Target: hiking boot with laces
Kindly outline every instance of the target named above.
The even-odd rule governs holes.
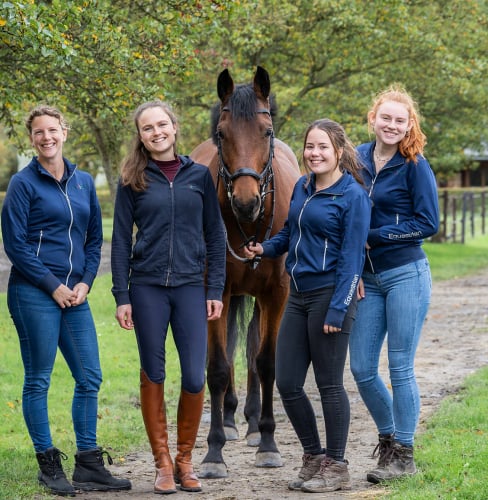
[[[312,455],[310,454],[304,454],[302,457],[302,466],[298,474],[298,477],[288,483],[288,488],[291,490],[300,490],[304,482],[309,480],[319,471],[321,462],[325,458],[325,454]]]
[[[35,453],[40,469],[38,476],[39,485],[46,487],[51,493],[62,496],[75,496],[76,492],[74,488],[67,479],[61,464],[61,459],[66,460],[68,456],[55,447],[51,447],[44,452]]]
[[[340,462],[326,456],[322,461],[318,472],[309,480],[303,483],[301,490],[305,492],[315,493],[330,492],[340,490],[347,490],[351,489],[350,476],[348,470],[348,461]]]
[[[394,441],[384,455],[382,463],[378,462],[378,467],[367,474],[367,481],[376,484],[382,482],[398,478],[407,475],[414,475],[417,471],[413,456],[413,447],[403,445]]]
[[[131,482],[126,479],[114,477],[104,466],[103,454],[107,456],[108,463],[112,465],[113,461],[108,452],[99,448],[92,449],[94,450],[80,451],[75,455],[75,468],[73,474],[73,485],[77,488],[84,491],[110,491],[131,490]]]
[[[391,454],[391,450],[394,440],[394,434],[379,434],[378,437],[379,441],[374,450],[371,457],[374,458],[378,457],[377,466],[375,469],[367,474],[368,480],[370,482],[378,482],[373,480],[370,481],[369,476],[373,478],[382,473],[389,460]]]

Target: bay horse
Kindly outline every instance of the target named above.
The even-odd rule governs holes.
[[[221,452],[227,440],[235,440],[238,436],[234,416],[237,406],[233,365],[238,327],[243,319],[241,308],[254,299],[251,319],[247,325],[247,391],[244,412],[247,422],[247,445],[257,446],[255,465],[259,467],[281,467],[283,463],[274,439],[275,425],[273,409],[273,393],[275,377],[275,351],[278,328],[288,295],[289,278],[284,268],[284,258],[249,260],[243,256],[242,247],[251,240],[262,242],[277,233],[283,226],[287,216],[291,194],[295,183],[300,174],[297,160],[291,148],[274,136],[272,117],[273,109],[269,73],[258,65],[252,84],[235,85],[227,68],[218,75],[217,92],[220,100],[214,109],[212,124],[212,137],[195,148],[190,155],[195,161],[208,166],[213,176],[227,233],[226,281],[223,299],[224,306],[221,318],[208,324],[208,346],[207,383],[210,395],[211,413],[210,429],[207,437],[208,451],[201,464],[199,477],[208,478],[227,477],[227,469]]]

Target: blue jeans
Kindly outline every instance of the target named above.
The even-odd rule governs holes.
[[[379,434],[395,434],[395,440],[405,445],[413,445],[415,432],[418,422],[420,410],[420,398],[414,370],[414,361],[424,321],[429,307],[431,294],[431,275],[427,259],[422,259],[378,274],[364,273],[365,298],[359,301],[356,319],[350,339],[350,363],[352,372],[362,398],[376,424]],[[383,343],[387,337],[389,372],[392,391],[392,395],[378,373],[379,361]]]
[[[72,418],[78,451],[88,450],[97,447],[96,436],[98,401],[98,393],[102,380],[96,331],[90,309],[87,302],[75,307],[61,309],[50,295],[36,287],[27,283],[14,283],[10,282],[7,297],[9,310],[17,330],[24,369],[24,381],[22,401],[24,418],[36,452],[42,452],[53,446],[48,417],[48,391],[58,346],[70,370],[75,382],[74,394],[72,402]]]
[[[206,295],[204,286],[187,285],[176,287],[169,287],[154,285],[131,284],[129,290],[135,331],[139,352],[141,367],[152,382],[157,383],[163,383],[166,377],[166,353],[165,344],[169,325],[171,325],[174,340],[179,356],[181,375],[181,386],[187,392],[196,394],[201,391],[205,383],[205,373],[207,350],[207,322]]]
[[[321,399],[326,435],[326,454],[336,460],[343,460],[349,431],[350,415],[349,399],[343,384],[343,377],[348,345],[348,339],[354,319],[355,301],[352,302],[342,326],[342,332],[324,334],[323,327],[327,311],[334,289],[325,288],[303,293],[291,290],[278,334],[276,353],[276,383],[287,415],[299,439],[305,454],[318,454],[323,452],[314,410],[308,397],[304,390],[304,385],[310,364],[312,364],[316,383]]]

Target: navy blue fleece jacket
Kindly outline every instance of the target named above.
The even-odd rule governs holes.
[[[421,246],[424,239],[435,234],[439,227],[439,213],[437,187],[434,174],[427,160],[421,155],[417,156],[417,163],[408,160],[398,152],[392,158],[376,175],[373,156],[375,142],[361,144],[357,149],[363,168],[361,172],[372,201],[371,226],[368,235],[368,243],[371,248],[367,253],[365,271],[377,273],[425,258],[425,254]]]
[[[292,196],[287,220],[282,230],[271,239],[262,243],[265,257],[275,257],[288,252],[285,266],[291,278],[291,284],[298,292],[305,292],[331,286],[335,287],[333,295],[324,323],[340,328],[350,303],[354,296],[359,279],[363,269],[366,239],[370,220],[370,203],[366,190],[346,171],[337,182],[327,189],[316,192],[314,174],[307,186],[307,176],[302,176],[296,184]]]
[[[111,254],[113,286],[112,290],[117,306],[130,303],[128,288],[129,282],[141,284],[154,284],[171,287],[189,284],[207,284],[207,299],[221,300],[225,282],[225,269],[226,247],[225,230],[214,184],[208,167],[195,163],[188,156],[179,156],[181,165],[172,183],[151,160],[145,168],[147,186],[145,190],[138,192],[119,182],[115,204]],[[134,243],[133,238],[134,225],[136,230]]]
[[[72,288],[81,281],[91,287],[99,267],[103,239],[100,207],[96,194],[94,183],[90,174],[77,170],[76,166],[65,159],[65,176],[58,182],[34,157],[26,167],[11,178],[3,204],[1,217],[3,241],[6,253],[12,263],[11,280],[26,280],[50,294],[62,283]]]

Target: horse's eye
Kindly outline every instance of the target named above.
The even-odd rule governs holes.
[[[223,134],[222,130],[218,129],[216,132],[216,134],[217,138],[222,139],[224,138],[224,134]]]
[[[270,137],[272,135],[273,131],[272,129],[267,129],[265,133],[265,137]]]

